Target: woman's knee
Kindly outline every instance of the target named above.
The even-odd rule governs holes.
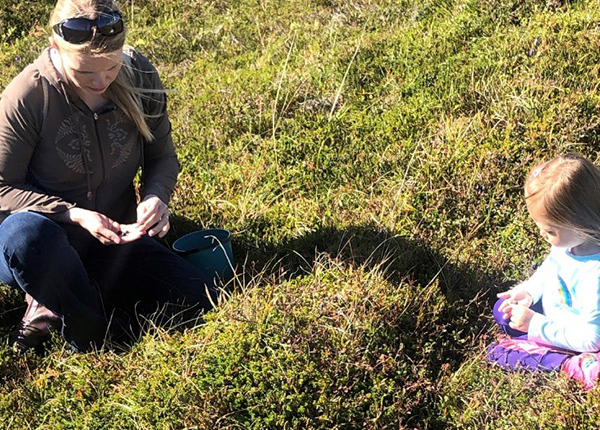
[[[69,245],[66,233],[62,227],[48,218],[40,214],[32,212],[13,213],[0,224],[0,245],[7,254],[18,254],[22,257],[32,254],[48,255],[52,253],[59,253],[62,248]]]

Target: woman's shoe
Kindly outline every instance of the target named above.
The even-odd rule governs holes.
[[[60,329],[62,325],[62,321],[61,317],[36,301],[34,298],[27,294],[26,299],[28,306],[24,316],[22,320],[10,334],[10,342],[16,350],[24,351],[31,348],[38,350],[42,347],[43,343],[51,337],[51,333]]]

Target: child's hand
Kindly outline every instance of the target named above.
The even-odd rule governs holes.
[[[510,319],[509,326],[514,329],[524,332],[528,332],[530,322],[535,313],[529,307],[522,305],[516,305],[512,304],[514,305],[509,305],[510,309],[509,313],[511,314]]]
[[[517,288],[501,293],[497,294],[497,297],[506,300],[499,306],[499,311],[503,313],[503,319],[509,319],[511,314],[510,309],[511,305],[522,305],[528,308],[532,305],[533,299],[530,294],[522,290]]]

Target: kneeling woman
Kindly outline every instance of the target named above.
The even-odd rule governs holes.
[[[60,329],[65,339],[78,351],[102,346],[113,327],[134,325],[139,317],[170,305],[183,306],[183,314],[192,317],[210,308],[216,296],[216,287],[194,267],[159,243],[153,236],[163,237],[170,228],[167,204],[175,184],[179,168],[172,140],[164,90],[155,68],[142,56],[124,45],[126,30],[122,16],[113,0],[59,0],[51,16],[52,33],[49,47],[7,86],[0,99],[0,244],[0,281],[25,291],[28,305],[25,316],[12,335],[12,341],[22,349],[39,346],[48,336],[52,328]],[[137,201],[134,179],[141,166],[143,181]]]

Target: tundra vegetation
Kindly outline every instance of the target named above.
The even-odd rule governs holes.
[[[154,61],[169,91],[171,119],[182,171],[171,205],[174,220],[167,244],[188,231],[219,226],[233,231],[237,277],[225,286],[220,306],[200,320],[186,323],[150,321],[143,337],[124,350],[75,355],[60,339],[54,338],[45,355],[14,355],[6,340],[0,344],[0,427],[10,429],[431,429],[596,428],[600,419],[598,390],[587,391],[560,374],[509,374],[486,366],[481,357],[496,333],[489,315],[495,294],[529,275],[548,250],[526,214],[522,196],[523,178],[536,160],[573,150],[599,161],[600,1],[526,0],[129,0],[121,3],[129,28],[128,42]],[[47,17],[53,1],[0,0],[0,89],[38,55],[48,41]],[[4,340],[25,309],[21,295],[4,285],[0,290],[0,337]]]

